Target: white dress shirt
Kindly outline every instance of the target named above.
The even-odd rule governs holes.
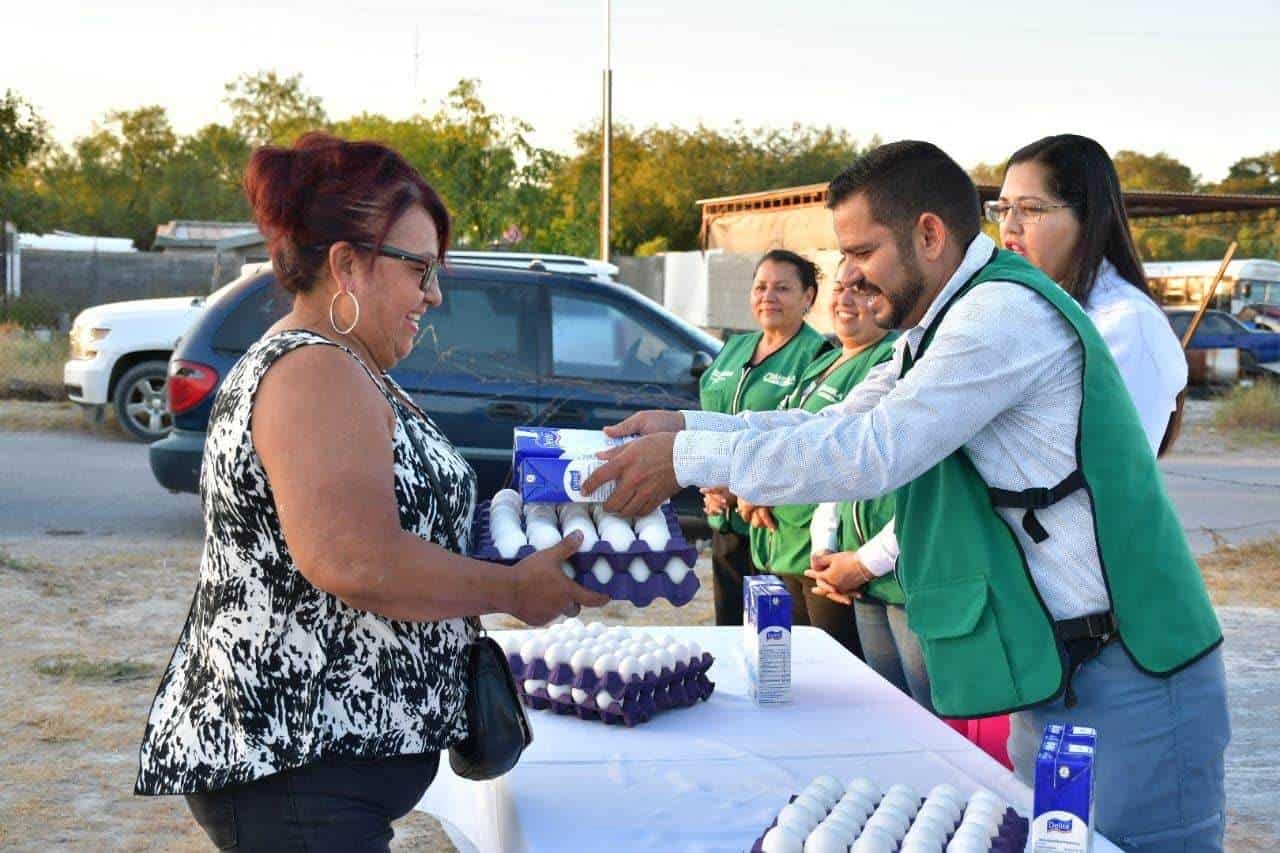
[[[730,415],[685,411],[686,430],[677,435],[672,459],[679,485],[726,486],[734,493],[762,506],[866,499],[882,495],[914,479],[962,446],[989,486],[1013,491],[1056,485],[1075,469],[1075,447],[1082,394],[1083,350],[1073,329],[1055,308],[1031,290],[1011,282],[988,282],[955,304],[940,323],[926,356],[898,381],[904,348],[918,349],[924,333],[953,294],[990,260],[994,243],[980,233],[969,246],[961,264],[918,324],[896,341],[893,360],[871,372],[843,401],[814,414],[793,410]],[[1037,545],[1021,527],[1021,509],[998,508],[1027,554],[1029,569],[1054,619],[1064,619],[1109,609],[1086,491],[1080,490],[1036,514],[1051,538]]]
[[[1164,313],[1154,301],[1123,278],[1109,260],[1103,259],[1086,310],[1113,356],[1126,387],[1136,407],[1153,453],[1157,453],[1180,394],[1186,385],[1188,376],[1186,356]],[[892,519],[881,531],[856,551],[859,561],[873,574],[881,577],[894,569],[900,551]],[[838,504],[823,503],[815,511],[811,524],[811,539],[813,552],[838,549]]]

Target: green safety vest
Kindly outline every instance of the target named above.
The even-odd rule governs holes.
[[[921,359],[948,309],[973,288],[991,280],[1013,282],[1032,290],[1055,307],[1072,327],[1083,347],[1083,391],[1076,448],[1077,471],[1056,486],[1013,493],[990,489],[962,448],[897,491],[898,576],[905,591],[908,622],[921,641],[935,709],[943,716],[980,717],[1040,705],[1064,692],[1067,654],[1032,577],[1018,539],[992,505],[1024,507],[1023,528],[1038,542],[1053,532],[1043,530],[1033,513],[1081,487],[1086,490],[1093,510],[1093,530],[1119,640],[1140,670],[1155,676],[1168,676],[1215,649],[1223,637],[1197,565],[1189,549],[1132,401],[1105,342],[1075,300],[1027,261],[1002,249],[952,298],[929,327],[916,353],[904,352],[903,376]]]
[[[819,333],[807,324],[802,324],[800,330],[780,348],[756,365],[750,363],[763,333],[755,332],[731,337],[700,379],[700,399],[703,410],[737,415],[744,411],[773,411],[798,386],[799,378],[815,357],[830,348],[830,343]],[[728,528],[741,535],[747,535],[751,528],[732,510],[728,515],[720,514],[707,517],[711,529],[719,531]]]
[[[807,412],[815,413],[843,399],[876,366],[891,360],[896,333],[890,333],[875,344],[862,351],[827,375],[823,375],[842,354],[842,350],[834,350],[819,357],[803,373],[795,391],[782,402],[781,409],[801,409]],[[752,561],[756,566],[776,574],[799,575],[809,568],[811,547],[809,527],[817,504],[775,506],[773,516],[778,528],[776,532],[763,528],[750,528]]]
[[[896,492],[891,492],[883,496],[869,500],[842,502],[839,506],[839,550],[844,551],[855,551],[877,534],[894,518],[896,509]],[[894,571],[867,583],[862,592],[885,603],[901,605],[905,603],[905,595]]]

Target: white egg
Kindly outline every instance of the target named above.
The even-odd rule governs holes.
[[[943,850],[943,839],[937,839],[930,837],[913,837],[909,834],[900,847],[898,853],[941,853]]]
[[[839,816],[853,824],[859,829],[864,825],[868,816],[872,813],[873,809],[869,806],[864,807],[861,803],[843,799],[832,808],[831,816]]]
[[[846,853],[849,843],[840,832],[835,829],[820,825],[806,839],[803,849],[804,853]]]
[[[815,823],[820,821],[827,816],[829,810],[826,805],[825,801],[809,793],[803,792],[791,803],[808,810],[813,814],[816,819]]]
[[[520,656],[526,664],[541,657],[545,651],[547,645],[544,639],[538,636],[534,636],[523,643],[520,650]]]
[[[691,661],[699,661],[702,659],[703,651],[698,643],[694,641],[689,641],[688,646]],[[841,784],[839,789],[843,792],[843,787]],[[837,785],[840,784],[837,779]]]
[[[609,628],[603,623],[598,621],[594,621],[586,625],[586,632],[591,636],[595,637],[605,633]]]
[[[597,677],[602,678],[609,672],[616,671],[618,663],[617,658],[611,653],[607,653],[594,660],[593,669]]]
[[[986,788],[975,791],[970,797],[968,802],[971,804],[984,801],[989,802],[1002,810],[1007,806],[1004,800]]]
[[[602,709],[606,709],[614,703],[615,699],[608,691],[602,690],[597,692],[595,699],[597,707]]]
[[[922,826],[914,823],[904,838],[904,842],[912,839],[925,842],[940,850],[949,834],[938,830],[936,826],[932,824]]]
[[[900,839],[904,836],[911,821],[901,810],[891,805],[882,803],[867,821],[867,826],[883,826],[889,829],[896,839]]]
[[[869,826],[864,828],[852,847],[852,853],[892,853],[898,845],[898,840],[879,828]]]
[[[666,648],[672,657],[674,662],[683,663],[687,663],[689,656],[687,648],[682,643],[676,643]]]
[[[827,812],[838,802],[838,797],[833,797],[829,789],[822,785],[812,782],[802,790],[801,794],[812,796],[821,802]]]
[[[670,652],[665,649],[661,649],[654,653],[658,660],[660,669],[666,669],[670,670],[674,668],[674,658]]]
[[[954,837],[947,845],[945,849],[947,853],[988,853],[989,849],[989,844],[984,844],[975,839],[962,837]]]
[[[529,679],[524,681],[524,688],[526,693],[533,693],[547,685],[546,680],[537,680]]]
[[[881,807],[887,804],[891,805],[899,809],[909,818],[915,817],[920,808],[920,803],[918,798],[906,794],[901,791],[894,791],[891,789],[884,797],[881,803]]]
[[[848,791],[837,804],[835,808],[844,810],[851,815],[856,814],[863,821],[875,811],[875,806],[864,794],[854,791]]]
[[[495,548],[502,559],[512,559],[516,558],[520,550],[528,544],[527,538],[521,533],[506,533],[495,536],[494,543]]]
[[[628,682],[634,678],[642,675],[642,671],[637,658],[629,655],[621,660],[618,671],[624,682]]]
[[[989,840],[998,834],[999,823],[995,819],[988,816],[980,816],[971,818],[966,815],[956,832],[964,831],[976,833],[980,832]]]
[[[978,820],[988,821],[998,826],[1003,819],[1006,811],[986,801],[971,804],[964,810],[963,821]]]
[[[918,802],[921,796],[911,787],[901,783],[897,783],[890,786],[885,792],[885,796],[904,797]]]
[[[852,779],[846,787],[848,791],[855,791],[864,795],[873,805],[878,802],[881,797],[881,790],[875,782],[865,777]]]
[[[834,812],[826,817],[820,825],[834,830],[838,832],[846,847],[856,838],[862,827],[861,822],[856,822],[843,815]]]
[[[571,689],[570,685],[557,685],[548,683],[546,688],[550,698],[558,700],[562,699],[570,695]]]
[[[935,786],[929,791],[927,799],[942,798],[946,798],[952,801],[960,804],[964,804],[964,797],[958,789],[948,783],[942,783]]]
[[[777,820],[778,825],[787,827],[793,830],[802,838],[806,835],[818,824],[819,820],[806,808],[790,803],[779,812]]]
[[[528,542],[536,549],[541,550],[556,546],[562,538],[559,532],[553,525],[538,523],[531,523],[527,529]]]
[[[673,583],[678,585],[683,582],[691,570],[691,567],[678,557],[672,557],[666,564],[664,568],[664,572]]]
[[[613,578],[613,571],[609,564],[604,557],[599,557],[592,567],[591,571],[597,581],[602,584],[607,584]]]
[[[934,815],[947,824],[949,830],[959,822],[961,811],[960,806],[945,800],[928,801],[921,809],[917,817],[928,815]]]
[[[912,830],[920,829],[931,833],[942,839],[951,833],[955,826],[955,822],[950,819],[948,815],[942,815],[928,812],[923,808],[913,821]]]
[[[571,692],[572,701],[576,704],[581,705],[585,703],[589,695],[587,691],[577,688],[573,688]]]
[[[631,563],[629,567],[629,573],[635,581],[642,583],[646,582],[653,573],[648,566],[643,560],[636,558]]]
[[[545,651],[543,656],[543,660],[549,668],[553,668],[563,663],[567,663],[569,659],[569,655],[563,643],[556,642],[549,645]]]
[[[569,662],[572,669],[576,672],[581,672],[592,666],[595,658],[587,648],[579,648],[573,654]]]
[[[502,489],[497,492],[490,501],[494,505],[505,504],[521,505],[522,501],[520,493],[512,489]]]
[[[803,853],[804,847],[804,840],[787,827],[775,826],[767,832],[762,841],[762,847],[763,853]]]
[[[652,654],[647,652],[639,657],[638,661],[642,674],[654,673],[658,674],[658,665],[657,658]]]

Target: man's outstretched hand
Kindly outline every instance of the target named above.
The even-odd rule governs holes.
[[[639,435],[641,436],[664,432],[677,432],[686,428],[683,414],[678,411],[656,410],[645,410],[632,415],[617,424],[605,427],[604,431],[607,436],[617,438]]]
[[[582,486],[582,492],[589,494],[610,481],[615,482],[614,494],[603,504],[606,512],[629,517],[640,516],[656,508],[680,490],[674,471],[673,450],[676,433],[664,431],[645,435],[625,445],[597,454],[605,463],[592,474]],[[641,413],[622,422],[614,429],[620,429],[637,418],[650,413]]]

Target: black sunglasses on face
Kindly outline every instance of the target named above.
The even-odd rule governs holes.
[[[424,268],[419,285],[421,291],[426,294],[437,280],[439,268],[441,263],[437,255],[429,254],[420,255],[386,244],[379,247],[367,242],[351,242],[354,246],[373,252],[381,256],[416,264]]]

